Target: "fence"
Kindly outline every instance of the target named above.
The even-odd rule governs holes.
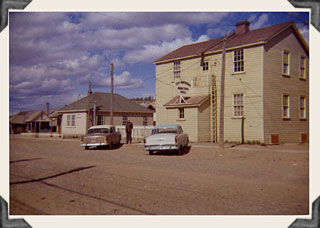
[[[136,140],[140,140],[143,139],[151,134],[153,126],[134,126],[132,132],[132,138]],[[64,135],[57,133],[23,133],[20,135],[24,136],[39,137],[56,137],[69,138],[73,138],[77,137],[77,138],[81,137],[81,134],[73,135],[72,134],[68,135]],[[125,126],[119,125],[117,126],[115,126],[117,132],[118,130],[121,134],[121,136],[124,140],[126,137]]]
[[[153,126],[134,126],[132,132],[132,138],[135,139],[144,139],[145,137],[150,135],[152,130]],[[123,139],[124,138],[126,137],[125,126],[115,126],[116,130],[120,132]]]

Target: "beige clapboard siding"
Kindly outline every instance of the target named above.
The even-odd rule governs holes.
[[[254,140],[262,142],[263,140],[263,121],[262,78],[262,46],[258,46],[244,49],[244,59],[245,57],[244,73],[234,73],[233,66],[233,51],[227,53],[226,58],[225,98],[225,125],[224,136],[225,140],[239,142],[241,141],[241,131],[242,119],[238,117],[234,117],[233,110],[233,95],[236,94],[243,93],[244,111],[244,115],[245,119],[244,124],[244,141],[250,141]]]
[[[225,95],[224,141],[241,141],[241,118],[233,118],[233,94],[244,93],[244,141],[258,141],[269,144],[271,134],[279,134],[282,142],[300,142],[300,133],[308,133],[308,119],[301,122],[299,114],[300,96],[305,96],[308,103],[309,80],[299,80],[299,67],[300,55],[307,56],[307,79],[309,74],[308,69],[308,55],[297,40],[296,36],[289,29],[270,42],[266,46],[260,45],[244,48],[245,66],[245,72],[241,74],[234,74],[233,69],[233,49],[226,52]],[[156,68],[157,76],[162,82],[156,81],[157,109],[157,124],[168,123],[180,123],[190,135],[190,141],[208,141],[208,132],[212,132],[211,128],[211,113],[212,109],[209,101],[209,108],[204,104],[199,108],[193,108],[185,109],[185,121],[177,121],[178,109],[166,109],[163,105],[178,94],[173,77],[173,62],[158,64]],[[209,71],[203,71],[200,65],[200,58],[181,60],[181,80],[189,82],[191,86],[188,96],[206,95],[210,94],[211,82],[214,77],[217,91],[216,122],[217,129],[219,132],[221,67],[222,59],[221,53],[215,53],[204,57],[204,61],[209,61]],[[282,55],[283,49],[290,50],[291,60],[290,78],[282,76]],[[290,94],[290,104],[291,120],[282,120],[282,97],[284,93]],[[307,105],[307,118],[309,115],[308,104]]]
[[[62,119],[61,126],[63,130],[62,129],[62,134],[66,136],[71,135],[81,135],[86,134],[86,126],[87,116],[86,112],[80,113],[76,112],[78,113],[65,113],[62,115]],[[75,126],[67,126],[67,115],[75,115]]]
[[[208,100],[205,102],[199,107],[198,112],[198,123],[199,121],[198,129],[198,133],[199,133],[198,137],[198,141],[203,142],[209,142],[211,139],[210,128],[211,130],[210,109],[210,100]]]
[[[157,115],[156,118],[156,123],[159,124],[164,124],[168,122],[167,113],[166,109],[163,105],[169,101],[173,96],[174,98],[174,89],[172,81],[173,81],[173,64],[172,62],[170,63],[157,65],[156,68],[156,104],[155,102]]]
[[[299,113],[300,95],[305,96],[308,103],[309,98],[309,93],[308,95],[309,87],[308,70],[309,66],[307,54],[302,47],[296,37],[291,31],[283,35],[285,39],[277,39],[272,44],[272,49],[269,45],[266,48],[264,57],[265,61],[264,68],[264,104],[265,120],[264,118],[265,139],[266,143],[271,143],[271,134],[278,134],[280,137],[280,142],[300,142],[300,133],[308,133],[308,126],[309,124],[308,117],[306,121],[300,121]],[[290,77],[286,77],[282,76],[282,54],[284,49],[290,51]],[[290,112],[291,120],[284,120],[282,117],[282,99],[284,93],[290,95]],[[301,54],[307,57],[307,80],[299,80],[299,71],[300,67],[299,63]],[[308,115],[308,105],[307,103],[307,117]]]
[[[179,114],[178,109],[167,109],[168,121],[165,123],[170,124],[180,124],[182,127],[183,131],[189,135],[189,140],[192,142],[198,142],[198,132],[197,127],[198,123],[194,120],[197,120],[197,114],[198,116],[197,109],[195,108],[186,108],[184,109],[185,119],[179,119]]]

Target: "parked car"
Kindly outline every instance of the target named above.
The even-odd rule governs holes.
[[[184,148],[188,146],[189,139],[187,134],[183,132],[182,127],[179,125],[175,124],[172,124],[168,125],[159,125],[154,127],[150,136],[146,137],[144,141],[144,150],[149,151],[150,156],[151,155],[156,151],[178,151],[179,154],[182,154]]]
[[[93,126],[89,128],[87,133],[86,135],[82,137],[80,146],[85,147],[86,150],[90,148],[91,147],[100,147],[107,146],[112,149],[113,145],[120,144],[121,140],[121,133],[116,131],[114,126],[104,125],[96,125],[98,126]]]

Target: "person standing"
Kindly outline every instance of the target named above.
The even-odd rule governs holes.
[[[129,142],[131,145],[132,141],[132,135],[133,123],[129,120],[127,120],[126,125],[126,141],[127,145]]]

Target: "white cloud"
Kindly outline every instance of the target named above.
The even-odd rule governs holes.
[[[304,24],[297,24],[298,29],[301,34],[307,43],[308,45],[309,43],[309,26]]]
[[[110,85],[108,74],[109,64],[114,61],[121,73],[115,74],[115,88],[122,89],[129,89],[144,88],[145,82],[133,71],[126,69],[128,63],[136,63],[141,61],[152,62],[163,55],[183,45],[208,40],[208,35],[202,35],[196,40],[191,38],[193,34],[188,25],[196,25],[204,23],[214,24],[226,17],[229,13],[200,13],[194,12],[184,13],[171,12],[152,13],[128,12],[102,13],[74,13],[56,12],[52,13],[46,12],[14,12],[10,18],[9,42],[10,48],[10,100],[18,103],[10,102],[10,108],[25,104],[29,98],[35,106],[44,103],[44,99],[54,98],[60,99],[66,96],[69,100],[70,94],[82,93],[79,88],[83,89],[83,85],[91,81],[95,87],[105,87]]]
[[[257,16],[257,14],[251,14],[253,15],[249,15],[251,16],[247,19],[250,23],[256,20]]]
[[[160,44],[150,45],[146,45],[141,49],[130,51],[124,56],[123,60],[129,63],[134,63],[138,62],[143,61],[147,62],[154,61],[158,58],[182,46],[193,43],[198,42],[209,40],[209,38],[207,35],[203,35],[198,38],[198,40],[192,40],[192,38],[191,37],[187,37],[183,39],[178,39],[174,40],[171,42],[163,42]]]
[[[252,23],[251,22],[250,29],[253,30],[264,27],[267,25],[268,21],[268,16],[267,14],[264,14],[260,15],[260,16],[256,22]]]
[[[133,89],[142,88],[144,85],[144,81],[141,79],[134,77],[132,77],[130,72],[129,71],[125,71],[120,74],[115,74],[114,77],[114,87],[120,89]],[[77,80],[83,84],[87,84],[89,82],[93,83],[92,84],[92,87],[99,88],[106,88],[111,86],[111,78],[105,74],[101,73],[103,74],[97,74],[92,76],[88,75],[86,75],[78,79],[80,80]]]

